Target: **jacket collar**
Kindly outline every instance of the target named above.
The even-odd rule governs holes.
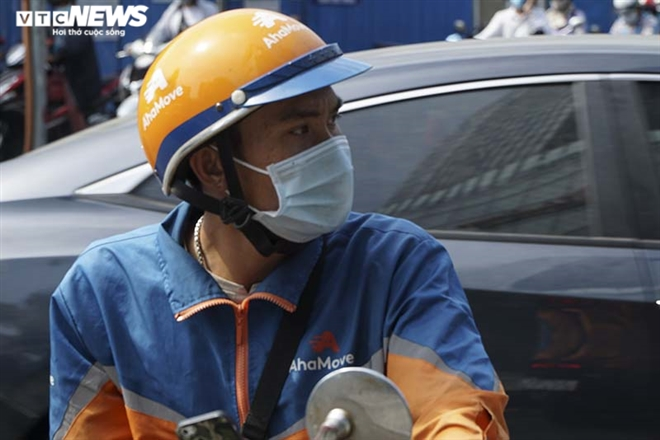
[[[228,298],[208,272],[187,252],[183,245],[186,232],[202,212],[184,202],[177,206],[164,220],[159,227],[157,237],[157,250],[164,288],[174,315],[204,301],[222,298]],[[301,250],[285,259],[262,281],[257,286],[255,292],[263,292],[275,295],[293,304],[297,304],[313,268],[321,254],[322,242],[320,238],[305,245]]]

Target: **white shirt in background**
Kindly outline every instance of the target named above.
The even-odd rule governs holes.
[[[518,13],[515,7],[511,7],[496,12],[492,19],[482,31],[473,38],[478,39],[487,39],[497,37],[509,38],[530,36],[541,32],[548,35],[555,34],[555,31],[550,27],[544,11],[541,7],[534,7],[527,13]]]

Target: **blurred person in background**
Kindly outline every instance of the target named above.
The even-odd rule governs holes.
[[[642,35],[651,35],[660,33],[659,24],[658,19],[650,13],[644,10],[642,6],[638,0],[613,0],[613,5],[618,17],[614,22],[609,33],[615,35],[629,35],[633,34]]]
[[[541,7],[537,6],[537,0],[510,0],[508,8],[496,12],[486,28],[474,37],[476,39],[487,39],[495,37],[501,37],[508,38],[544,34],[555,34],[554,30],[551,28],[544,11]]]
[[[657,17],[660,13],[660,0],[640,0],[640,1],[642,8],[651,14]]]
[[[93,37],[84,33],[80,35],[72,35],[67,31],[64,35],[53,34],[53,40],[49,62],[63,67],[65,77],[78,109],[82,114],[86,122],[88,117],[94,112],[100,96],[102,84]],[[48,0],[55,11],[68,11],[75,2],[74,0]]]
[[[550,7],[546,12],[546,16],[550,25],[557,33],[562,35],[579,34],[585,34],[587,29],[587,20],[584,12],[575,7],[572,0],[551,0]],[[570,24],[571,19],[576,19],[582,24],[575,26]]]
[[[206,18],[219,12],[217,4],[208,0],[174,0],[167,8],[147,36],[146,40],[156,46],[168,42],[189,27]]]

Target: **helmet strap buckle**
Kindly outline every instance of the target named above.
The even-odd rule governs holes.
[[[253,212],[244,200],[229,196],[219,200],[204,193],[188,185],[179,179],[172,184],[172,193],[181,199],[186,201],[197,208],[220,216],[224,224],[231,224],[245,236],[260,254],[266,257],[274,253],[290,254],[301,248],[303,244],[291,242],[274,234],[261,224],[253,219]]]
[[[253,214],[253,212],[248,205],[246,201],[228,195],[219,201],[219,214],[224,224],[233,224],[239,230],[243,228],[251,218]]]

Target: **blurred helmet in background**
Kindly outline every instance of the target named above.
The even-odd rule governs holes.
[[[639,5],[639,1],[637,0],[613,0],[613,7],[618,11],[622,11],[628,9],[634,9],[638,7]]]

